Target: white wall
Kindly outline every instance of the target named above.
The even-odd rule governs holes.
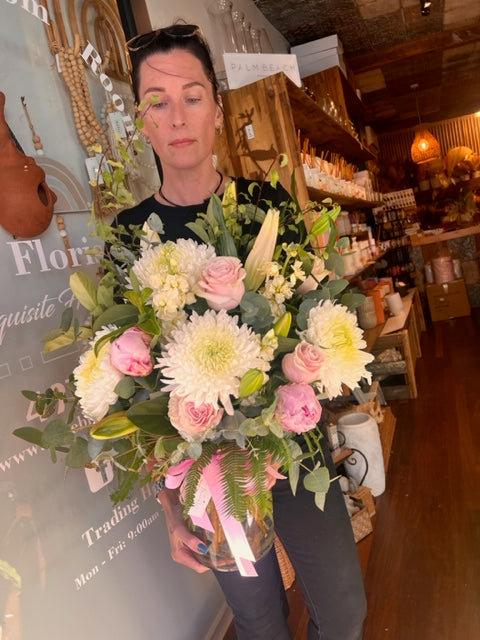
[[[194,2],[190,0],[164,0],[160,2],[156,0],[145,0],[150,19],[153,28],[158,28],[172,23],[178,18],[182,18],[189,23],[198,24],[204,32],[211,48],[217,73],[221,77],[224,68],[221,49],[222,39],[215,19],[207,8],[216,0],[198,0]],[[275,53],[288,53],[289,49],[288,43],[285,39],[266,19],[256,6],[252,0],[233,0],[233,9],[243,12],[246,18],[254,27],[266,29]]]

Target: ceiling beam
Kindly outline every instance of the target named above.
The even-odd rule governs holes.
[[[475,42],[480,41],[480,21],[476,21],[464,29],[453,29],[434,34],[393,46],[389,48],[358,55],[347,57],[347,62],[354,73],[360,73],[402,61],[406,59],[440,50],[451,49]]]

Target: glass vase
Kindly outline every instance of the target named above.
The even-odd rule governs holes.
[[[188,524],[191,531],[209,548],[207,554],[194,553],[197,560],[206,567],[220,571],[237,571],[238,567],[228,542],[218,514],[211,499],[206,509],[214,530],[213,532],[195,525],[188,519]],[[256,561],[264,557],[268,552],[273,544],[274,536],[273,518],[269,515],[262,517],[258,514],[249,511],[246,518],[241,525]]]
[[[213,0],[208,6],[208,11],[215,22],[215,29],[220,39],[221,53],[236,52],[239,50],[236,37],[235,29],[232,17],[232,2],[229,0]]]

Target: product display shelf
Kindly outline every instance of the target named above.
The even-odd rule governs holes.
[[[480,234],[480,225],[476,225],[474,226],[461,228],[451,231],[445,231],[440,233],[428,234],[416,234],[410,236],[410,242],[412,247],[421,246],[440,243],[465,237]]]
[[[320,151],[339,153],[350,163],[359,163],[374,157],[365,147],[338,123],[323,111],[321,107],[300,88],[295,85],[284,73],[280,72],[245,86],[222,93],[225,133],[233,174],[260,180],[273,166],[277,169],[281,183],[289,189],[293,170],[295,174],[298,199],[302,207],[310,200],[299,147],[299,139],[304,140],[308,138],[310,145]],[[286,154],[289,161],[287,166],[280,166],[279,157],[281,153]]]
[[[333,193],[318,189],[308,186],[308,192],[312,201],[320,202],[326,198],[331,198],[333,202],[338,204],[344,209],[349,209],[354,208],[358,209],[376,207],[381,206],[382,203],[377,201],[371,201],[359,198],[345,196],[339,193]]]
[[[366,367],[372,372],[374,379],[379,380],[384,395],[387,400],[417,398],[417,390],[415,372],[416,359],[421,356],[420,335],[425,329],[425,322],[418,290],[414,288],[403,298],[404,310],[402,316],[393,316],[387,319],[386,323],[369,330],[364,331],[364,338],[367,343],[367,350],[374,354],[376,359]],[[400,354],[402,359],[388,362],[382,362],[377,358],[381,353],[390,349],[396,349]],[[396,376],[404,377],[404,382],[400,384],[388,385],[388,378]]]
[[[314,146],[322,146],[334,152],[339,153],[351,161],[359,161],[370,160],[375,157],[368,148],[355,138],[335,120],[323,111],[321,107],[301,89],[285,76],[284,77],[296,127],[301,129],[309,137],[310,143]]]
[[[352,274],[343,276],[347,281],[352,282],[358,277],[364,273],[370,268],[372,267],[389,253],[392,249],[388,249],[388,250],[379,254],[373,259],[368,261],[362,267]]]

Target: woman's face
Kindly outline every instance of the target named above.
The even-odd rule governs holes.
[[[212,86],[199,60],[189,52],[181,49],[175,49],[167,53],[154,54],[142,62],[139,75],[140,79],[139,92],[142,109],[140,114],[144,122],[143,134],[149,138],[162,163],[163,168],[184,169],[195,168],[208,161],[211,165],[211,157],[215,136],[215,130],[223,123],[223,114],[213,95]]]

